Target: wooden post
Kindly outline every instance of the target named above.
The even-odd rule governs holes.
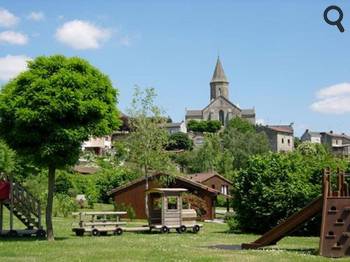
[[[0,202],[0,235],[2,234],[3,226],[3,204],[4,203]]]
[[[13,208],[14,204],[13,197],[14,194],[13,189],[13,182],[12,175],[9,176],[10,188],[10,231],[14,230],[13,229]]]

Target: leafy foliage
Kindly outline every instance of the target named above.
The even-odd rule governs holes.
[[[147,175],[149,170],[160,171],[166,171],[173,168],[169,156],[164,150],[168,142],[168,136],[167,131],[163,128],[159,128],[165,125],[167,118],[162,116],[162,110],[153,103],[156,96],[155,90],[152,88],[147,88],[143,90],[136,86],[131,107],[128,111],[131,117],[130,120],[133,131],[129,136],[126,142],[129,154],[128,160],[136,165],[140,171]]]
[[[316,197],[321,194],[321,184],[323,169],[327,167],[337,168],[337,166],[345,168],[346,164],[344,162],[329,155],[310,155],[306,156],[297,151],[292,153],[284,154],[270,153],[264,156],[258,155],[249,158],[246,169],[242,169],[234,179],[234,193],[233,205],[240,228],[244,231],[262,233],[270,229],[289,216],[303,207]],[[316,224],[314,222],[303,228],[305,232],[314,233],[318,227],[311,227]]]
[[[29,158],[37,167],[47,167],[49,172],[46,217],[47,239],[53,240],[52,212],[56,169],[63,168],[74,164],[78,161],[81,145],[85,141],[91,136],[101,136],[109,134],[118,127],[120,121],[116,107],[116,99],[117,93],[108,77],[84,60],[76,57],[70,58],[58,55],[48,57],[42,56],[28,63],[28,70],[24,72],[6,84],[1,91],[0,98],[0,135],[11,148],[17,151],[19,155]]]
[[[168,139],[168,144],[166,148],[168,150],[191,150],[193,145],[192,140],[187,136],[189,135],[181,132],[177,132],[170,135]]]
[[[200,121],[194,120],[190,120],[187,125],[188,130],[196,132],[205,132],[214,133],[220,130],[221,128],[221,122],[217,120],[206,120]]]
[[[70,197],[64,194],[56,194],[54,198],[54,207],[53,212],[54,216],[61,216],[66,217],[73,212],[77,211],[78,209],[78,204]]]
[[[254,155],[263,154],[267,153],[270,149],[268,140],[266,134],[262,132],[257,132],[252,124],[245,120],[236,117],[230,121],[227,127],[224,131],[222,135],[222,140],[223,148],[226,149],[233,159],[232,166],[233,169],[239,169],[245,167],[250,156]]]
[[[46,167],[51,166],[58,168],[74,164],[78,160],[81,143],[91,136],[100,136],[108,134],[118,126],[119,122],[116,107],[116,91],[112,86],[109,78],[84,60],[79,58],[67,58],[63,56],[58,55],[49,57],[40,56],[27,64],[29,69],[5,85],[1,92],[0,101],[0,134],[11,148],[15,149],[18,153],[32,158],[35,164]]]
[[[9,173],[14,169],[15,165],[15,154],[4,142],[0,140],[0,174],[3,173]]]

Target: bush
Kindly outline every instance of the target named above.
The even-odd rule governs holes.
[[[127,216],[131,221],[135,219],[136,218],[136,214],[134,209],[133,208],[130,204],[120,203],[122,204],[116,204],[114,201],[113,203],[115,212],[116,211],[125,211],[127,212]]]
[[[170,134],[168,144],[166,148],[168,150],[191,150],[193,145],[192,140],[187,136],[189,135],[181,132],[176,132],[178,133]]]
[[[246,169],[240,171],[234,179],[234,193],[233,205],[240,228],[244,231],[262,233],[270,229],[275,226],[280,222],[302,208],[316,197],[321,194],[321,184],[324,167],[336,167],[345,168],[345,163],[328,155],[304,156],[297,151],[292,153],[284,154],[271,153],[264,156],[254,156],[250,158]],[[302,229],[305,234],[316,234],[316,228],[312,223]]]
[[[218,207],[226,207],[227,205],[227,200],[224,196],[220,195],[217,196],[216,205]]]
[[[78,210],[78,206],[74,199],[64,194],[56,194],[54,197],[53,215],[56,216],[60,216],[67,217],[69,214]]]
[[[222,125],[221,126],[221,122],[217,120],[204,120],[200,121],[194,120],[190,120],[187,125],[188,130],[196,132],[205,132],[214,133],[220,130]]]

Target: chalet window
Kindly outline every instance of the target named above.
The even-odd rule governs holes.
[[[228,186],[226,185],[222,185],[221,188],[221,193],[227,195],[228,193]]]
[[[212,185],[212,188],[215,189],[215,185]]]
[[[167,197],[167,209],[170,210],[176,210],[178,209],[177,204],[177,197]]]

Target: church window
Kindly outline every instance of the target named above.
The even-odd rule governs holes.
[[[282,138],[282,144],[284,144],[284,138]]]
[[[219,88],[218,91],[218,96],[221,96],[221,88]]]
[[[220,121],[223,126],[225,122],[225,117],[224,112],[225,111],[221,110],[219,112],[219,121]]]

